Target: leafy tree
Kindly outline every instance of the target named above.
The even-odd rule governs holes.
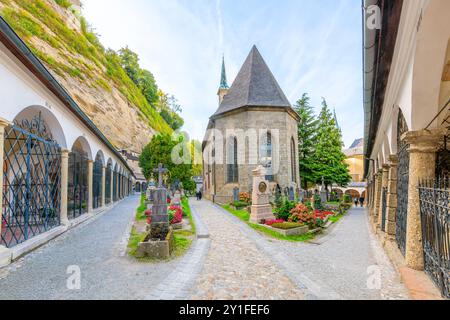
[[[318,121],[315,116],[313,107],[310,104],[310,98],[307,93],[304,93],[301,99],[298,100],[294,107],[295,111],[299,114],[301,119],[298,126],[299,148],[299,166],[303,187],[306,191],[308,188],[308,183],[316,183],[316,177],[314,171],[314,157],[316,141],[316,133],[318,125]]]
[[[158,92],[158,87],[155,80],[153,75],[150,71],[146,70],[142,70],[138,80],[138,85],[147,100],[152,106],[157,103],[159,99]]]
[[[122,67],[123,67],[130,78],[136,85],[139,85],[139,80],[141,72],[141,70],[139,64],[139,58],[137,54],[132,51],[127,47],[126,47],[119,50],[119,54],[121,61]]]
[[[182,111],[182,110],[176,99],[173,95],[169,95],[161,91],[158,92],[159,97],[159,101],[157,106],[157,110],[158,110],[161,116],[169,125],[173,130],[177,130],[181,128],[184,124],[184,120],[180,117],[178,113]]]
[[[342,135],[330,110],[325,99],[323,99],[322,105],[322,109],[319,115],[315,150],[312,167],[314,174],[316,183],[321,183],[322,179],[323,178],[327,187],[335,183],[341,186],[345,186],[351,181],[351,177],[349,173],[348,165],[344,161],[346,157],[342,150],[344,144],[342,139]]]
[[[170,184],[178,181],[182,183],[184,189],[188,191],[195,189],[195,183],[193,180],[193,171],[192,164],[175,164],[172,160],[172,152],[176,147],[189,142],[185,140],[184,136],[181,135],[175,139],[170,135],[164,134],[154,136],[150,143],[144,148],[139,159],[139,164],[142,169],[144,175],[148,180],[152,177],[156,178],[157,177],[153,171],[161,162],[168,170],[168,183]],[[189,152],[190,148],[186,148]]]
[[[203,167],[202,162],[203,162],[202,149],[202,144],[200,141],[196,140],[192,140],[190,141],[190,145],[192,164],[193,172],[193,176],[202,176],[203,171]]]

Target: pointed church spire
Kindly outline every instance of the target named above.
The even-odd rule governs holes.
[[[229,89],[229,87],[227,83],[227,79],[226,72],[224,56],[223,55],[222,63],[221,80],[219,89]]]
[[[342,132],[340,127],[338,121],[336,113],[336,109],[334,107],[334,117],[335,123],[340,132]]]

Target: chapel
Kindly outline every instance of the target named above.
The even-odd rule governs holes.
[[[270,182],[272,194],[278,186],[286,194],[294,195],[299,192],[300,178],[298,160],[298,128],[299,116],[293,109],[274,76],[255,45],[254,45],[230,88],[228,85],[224,60],[222,64],[221,84],[218,91],[219,101],[219,106],[216,112],[211,116],[202,147],[204,163],[204,194],[206,198],[219,203],[230,203],[236,199],[237,192],[250,192],[252,185],[252,171],[261,165],[265,168],[266,179]]]

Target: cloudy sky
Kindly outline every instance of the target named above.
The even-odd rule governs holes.
[[[363,136],[362,83],[362,49],[361,2],[357,0],[151,0],[83,0],[84,14],[100,36],[104,46],[117,50],[127,45],[140,55],[141,65],[153,73],[161,89],[176,96],[183,108],[183,116],[186,122],[184,129],[194,138],[202,139],[207,125],[209,116],[215,112],[218,106],[217,90],[219,85],[222,53],[225,57],[229,83],[233,81],[252,46],[256,44],[290,101],[294,103],[305,92],[309,93],[318,113],[320,109],[321,97],[325,97],[331,107],[336,109],[337,116],[343,131],[344,141],[347,147],[356,139]]]

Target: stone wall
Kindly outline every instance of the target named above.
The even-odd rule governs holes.
[[[292,183],[291,162],[291,139],[294,138],[296,149],[295,154],[298,155],[298,148],[297,121],[288,113],[283,110],[275,109],[259,109],[245,110],[230,114],[215,121],[215,129],[221,132],[224,137],[222,145],[223,155],[224,162],[227,158],[227,149],[225,137],[229,129],[238,129],[242,131],[238,135],[239,179],[238,183],[227,183],[227,163],[214,165],[215,175],[216,191],[215,198],[217,202],[225,203],[232,201],[233,189],[238,186],[240,191],[249,192],[252,187],[252,172],[258,165],[259,151],[262,139],[260,135],[270,129],[273,135],[273,155],[275,167],[279,167],[278,171],[275,175],[275,180],[283,188],[292,186],[296,188],[298,184]],[[249,144],[247,139],[244,133],[248,133],[253,129],[256,134],[257,143]],[[205,197],[210,199],[214,189],[213,182],[211,190],[205,190]],[[296,181],[300,182],[300,177],[298,165],[298,159],[296,159]],[[278,146],[276,143],[277,130],[279,133],[279,141]],[[222,154],[216,147],[216,155]],[[205,172],[206,174],[208,165],[205,163]]]

